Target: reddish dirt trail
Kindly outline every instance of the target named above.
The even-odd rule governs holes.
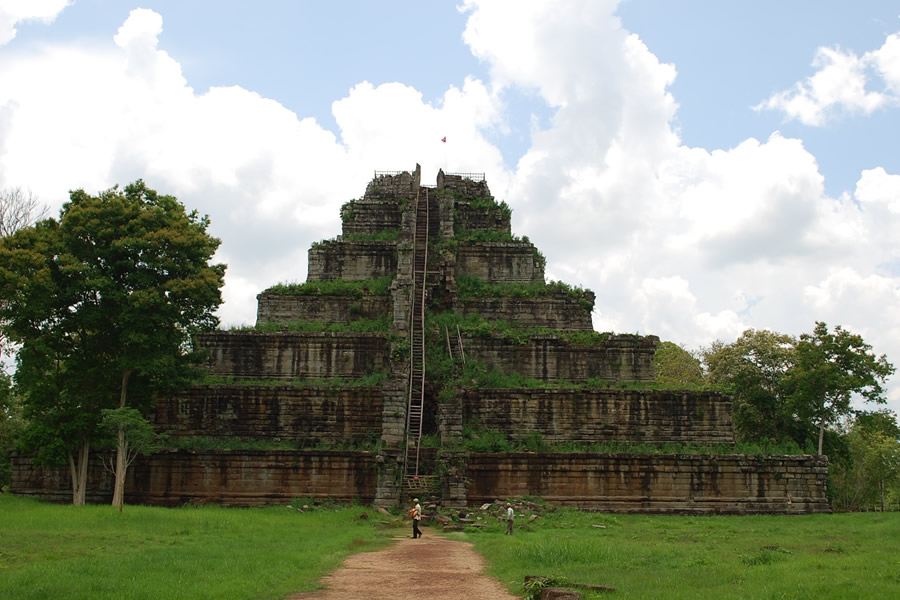
[[[417,539],[403,538],[381,551],[360,553],[347,558],[340,568],[321,580],[326,589],[315,592],[293,595],[287,600],[389,600],[519,600],[516,596],[510,595],[500,583],[484,574],[484,562],[468,543],[431,535]]]

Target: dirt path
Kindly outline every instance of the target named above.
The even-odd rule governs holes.
[[[432,535],[426,535],[419,539],[403,538],[381,551],[360,553],[349,557],[340,568],[321,581],[328,588],[316,592],[294,595],[287,600],[358,600],[362,599],[419,600],[519,600],[516,596],[510,595],[500,583],[484,574],[484,562],[469,543],[452,540]]]

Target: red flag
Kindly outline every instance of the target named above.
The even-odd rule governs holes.
[[[445,143],[446,143],[447,139],[446,137],[447,136],[443,137],[441,141]]]

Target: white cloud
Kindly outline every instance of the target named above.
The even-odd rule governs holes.
[[[17,33],[16,24],[30,20],[36,20],[46,23],[52,22],[61,11],[70,4],[72,0],[4,0],[0,7],[0,46],[7,44],[14,39]]]
[[[752,108],[783,111],[788,119],[796,119],[809,126],[821,126],[843,112],[868,115],[880,108],[897,105],[900,100],[900,37],[896,34],[888,36],[882,48],[859,57],[852,51],[843,51],[838,48],[819,48],[812,65],[817,71],[805,81],[796,83],[793,88],[777,92],[763,102]],[[876,70],[885,86],[885,92],[869,90],[869,74],[871,70]]]
[[[460,88],[450,86],[438,105],[426,104],[417,90],[401,84],[359,84],[333,106],[341,138],[322,128],[314,119],[300,117],[277,102],[240,87],[214,87],[200,95],[190,87],[177,60],[158,47],[163,18],[153,10],[134,9],[106,47],[48,46],[0,64],[0,157],[0,187],[26,186],[56,208],[62,205],[68,189],[83,188],[91,192],[143,177],[153,188],[176,195],[190,208],[211,215],[211,232],[223,240],[217,259],[229,264],[221,316],[227,323],[252,322],[255,318],[255,294],[278,281],[306,279],[306,252],[313,241],[340,234],[339,206],[362,193],[374,169],[411,169],[420,161],[428,178],[449,162],[453,170],[488,170],[501,173],[502,156],[481,134],[481,130],[500,121],[498,101],[479,80],[467,79]],[[503,175],[491,181],[502,189]]]
[[[613,1],[559,0],[548,13],[545,3],[464,1],[470,18],[464,35],[474,54],[489,64],[490,82],[469,78],[429,104],[415,88],[401,83],[358,83],[332,105],[339,135],[271,100],[237,85],[195,93],[176,59],[159,46],[162,18],[150,10],[136,9],[102,49],[50,44],[0,63],[0,187],[29,186],[44,200],[58,207],[73,187],[95,191],[143,177],[152,187],[178,196],[189,207],[211,215],[213,233],[224,241],[216,258],[229,264],[221,314],[226,324],[254,321],[256,293],[275,282],[305,280],[307,248],[313,241],[340,233],[339,206],[362,193],[374,169],[408,169],[421,162],[427,180],[439,169],[485,171],[494,194],[512,205],[515,233],[529,236],[548,258],[547,276],[593,289],[597,295],[594,323],[596,329],[648,333],[694,348],[718,338],[731,342],[748,326],[799,334],[821,319],[859,332],[880,351],[900,362],[900,318],[896,294],[900,286],[900,206],[900,177],[876,166],[862,173],[853,196],[827,197],[816,159],[799,141],[774,132],[764,141],[749,139],[727,150],[684,147],[672,123],[678,107],[669,90],[676,77],[675,66],[662,63],[638,37],[622,29]],[[501,91],[510,85],[534,91],[555,111],[546,128],[534,130],[532,144],[511,174],[504,170],[501,154],[483,135],[506,121]],[[888,81],[896,72],[896,35],[864,59]],[[852,57],[835,55],[833,80],[854,74]],[[822,79],[817,98],[842,98]]]

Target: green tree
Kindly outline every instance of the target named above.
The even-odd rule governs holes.
[[[858,395],[868,402],[885,403],[882,384],[895,371],[884,355],[877,357],[871,352],[871,347],[861,337],[837,326],[830,332],[825,322],[817,322],[813,334],[802,334],[795,347],[796,360],[785,381],[792,404],[799,415],[818,428],[818,454],[822,454],[826,426],[837,424],[840,419],[851,414],[853,396]]]
[[[28,426],[23,438],[41,461],[58,461],[65,454],[73,475],[73,502],[83,504],[90,445],[102,438],[100,410],[131,405],[142,409],[154,395],[185,384],[199,358],[191,349],[191,336],[197,331],[214,328],[218,323],[213,311],[220,305],[224,266],[209,263],[220,242],[207,233],[208,219],[189,212],[172,196],[160,195],[138,180],[121,191],[117,186],[94,197],[77,189],[62,210],[59,221],[49,219],[4,239],[0,247],[0,325],[9,337],[22,344],[15,379],[22,392]],[[122,506],[128,454],[126,431],[117,432],[118,445],[113,503]]]
[[[12,385],[11,377],[0,369],[0,491],[10,484],[11,470],[11,459],[10,454],[22,428],[21,407]]]
[[[126,470],[139,455],[147,455],[160,448],[163,437],[157,434],[148,420],[137,409],[129,407],[121,407],[114,409],[102,409],[101,414],[101,429],[115,440],[116,453],[115,460],[111,458],[105,462],[106,468],[118,478],[117,471],[120,467],[119,462],[123,461]],[[121,513],[124,503],[124,494],[119,494],[118,506]]]
[[[862,507],[880,504],[881,510],[885,511],[887,491],[900,481],[900,429],[893,414],[885,410],[873,413],[860,413],[850,425],[846,436],[849,444],[850,461],[839,461],[832,466],[832,479],[837,505],[847,510],[858,510]]]
[[[706,383],[700,359],[673,342],[663,341],[657,347],[653,361],[657,383],[668,386],[684,386],[688,387],[701,386]]]
[[[794,414],[784,389],[784,378],[795,363],[794,337],[766,330],[747,329],[734,343],[728,344],[718,341],[700,351],[709,382],[726,388],[733,397],[733,420],[737,436],[744,441],[766,441],[781,442],[792,440],[802,447],[805,443],[806,434]]]

